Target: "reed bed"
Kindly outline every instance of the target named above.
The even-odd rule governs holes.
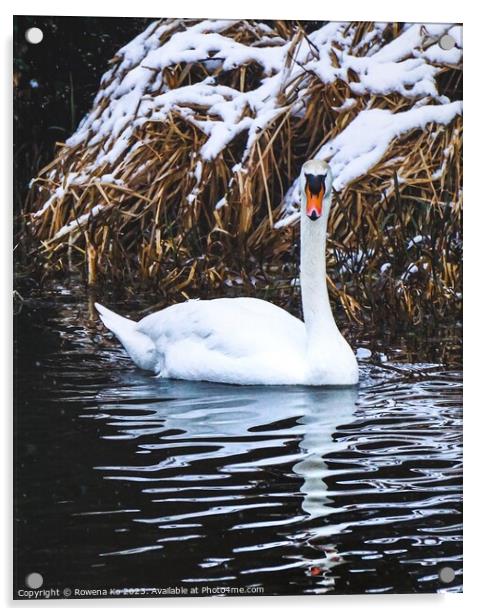
[[[435,38],[428,27],[419,27],[418,39],[392,59],[387,71],[408,67],[399,84],[370,82],[370,64],[361,62],[408,38],[404,24],[344,23],[326,32],[331,24],[294,22],[162,20],[151,25],[136,46],[123,49],[112,60],[90,113],[67,144],[59,144],[54,160],[34,178],[25,204],[22,242],[29,262],[46,278],[80,270],[91,285],[121,282],[126,288],[147,286],[155,291],[159,307],[187,298],[246,294],[273,299],[299,312],[297,193],[295,180],[305,159],[317,156],[337,161],[329,149],[363,112],[384,111],[401,120],[406,112],[424,107],[427,121],[408,123],[390,140],[375,162],[349,175],[353,159],[369,156],[369,147],[343,156],[335,171],[348,179],[336,183],[329,226],[328,253],[329,286],[332,298],[352,321],[384,319],[389,323],[459,318],[461,305],[462,123],[460,112],[450,111],[461,96],[461,54],[437,52],[439,30]],[[181,34],[191,31],[194,37],[209,36],[212,41],[203,55],[166,53]],[[133,77],[135,71],[150,71],[140,92]],[[262,97],[267,78],[275,84],[265,104]],[[165,52],[158,64],[148,63],[155,49]],[[444,107],[451,112],[433,121],[430,113]],[[267,65],[278,49],[281,60]],[[230,125],[226,110],[237,110]],[[216,142],[214,128],[225,131]]]

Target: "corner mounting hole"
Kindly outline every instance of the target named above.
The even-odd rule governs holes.
[[[447,51],[451,49],[455,46],[456,40],[455,42],[455,38],[448,34],[444,34],[439,40],[439,45],[443,50]]]
[[[43,32],[40,28],[34,27],[27,29],[25,33],[25,39],[26,39],[28,43],[36,45],[40,43],[43,39]]]
[[[43,584],[43,577],[40,573],[34,572],[33,572],[26,576],[25,582],[27,587],[31,589],[36,589],[40,588]]]
[[[442,568],[441,568],[439,572],[439,578],[443,583],[448,584],[452,582],[455,578],[455,572],[453,568],[451,567],[447,566]]]

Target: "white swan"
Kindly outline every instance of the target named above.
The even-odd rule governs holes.
[[[332,175],[329,166],[324,161],[310,160],[303,165],[300,177],[301,205],[301,259],[300,274],[304,323],[284,310],[266,301],[247,297],[189,301],[171,306],[135,322],[121,316],[96,303],[96,306],[106,327],[116,335],[135,364],[140,368],[152,371],[162,377],[191,380],[199,380],[248,385],[254,384],[275,385],[299,384],[304,385],[352,385],[358,383],[358,366],[353,352],[339,331],[333,317],[327,291],[325,253],[326,231],[332,193]]]

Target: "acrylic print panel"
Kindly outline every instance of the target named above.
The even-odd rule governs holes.
[[[55,17],[22,16],[14,18],[15,223],[14,594],[15,599],[105,597],[461,592],[462,587],[461,224],[462,172],[462,28],[459,24]]]

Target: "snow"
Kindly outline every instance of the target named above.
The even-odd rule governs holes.
[[[362,111],[334,140],[319,150],[316,157],[323,159],[330,157],[330,163],[335,179],[334,185],[335,189],[340,190],[355,179],[367,173],[369,169],[381,160],[390,143],[398,137],[416,128],[423,129],[428,123],[435,122],[448,125],[462,110],[461,102],[455,102],[444,105],[428,105],[395,114],[383,109],[370,109]]]
[[[94,103],[94,108],[67,143],[72,146],[85,142],[93,145],[105,143],[94,166],[106,163],[112,165],[133,146],[133,131],[147,121],[164,121],[173,110],[196,124],[208,137],[200,153],[205,160],[213,160],[242,131],[248,131],[246,153],[257,138],[258,133],[286,110],[278,106],[277,97],[287,82],[303,74],[315,73],[326,84],[342,78],[357,96],[365,93],[384,94],[397,91],[410,97],[437,96],[435,77],[440,69],[426,60],[449,54],[436,45],[417,53],[427,35],[437,37],[452,29],[461,40],[455,25],[414,24],[392,42],[380,48],[376,38],[383,30],[385,24],[377,24],[356,47],[371,44],[370,54],[358,58],[351,49],[353,31],[343,22],[330,22],[309,35],[311,46],[304,38],[294,52],[290,41],[283,41],[269,26],[263,25],[267,35],[264,46],[245,45],[234,40],[223,32],[235,22],[224,20],[205,20],[165,37],[179,25],[178,19],[170,23],[156,22],[117,53],[122,60],[119,67],[106,72]],[[203,62],[207,70],[218,71],[220,66],[226,71],[253,61],[262,67],[264,76],[256,89],[245,92],[217,84],[214,75],[209,75],[202,81],[171,90],[163,80],[163,71],[178,64]],[[206,107],[208,119],[200,119],[192,109],[194,105]],[[358,74],[359,82],[349,81],[348,69]],[[349,97],[338,110],[346,110],[354,103]],[[334,67],[330,52],[336,53],[340,67]],[[98,103],[110,96],[110,104],[103,108]],[[291,53],[295,53],[295,62],[288,61]],[[160,37],[167,40],[159,46]]]
[[[117,178],[112,174],[103,174],[98,181],[101,183],[109,184],[113,184],[118,185],[123,187],[124,183],[121,179]]]
[[[90,178],[86,172],[79,173],[77,172],[69,172],[63,179],[62,185],[58,186],[53,192],[49,198],[38,211],[33,214],[34,218],[40,217],[48,208],[54,205],[61,200],[68,191],[71,186],[84,186],[92,182],[98,181],[106,183],[113,183],[119,185],[123,185],[123,182],[119,179],[115,179],[112,174],[105,174],[99,178]]]
[[[414,246],[422,242],[424,238],[422,235],[417,235],[408,242],[407,247],[408,250],[412,248]]]
[[[65,225],[58,231],[52,239],[52,241],[58,240],[66,235],[70,234],[71,232],[79,230],[90,218],[95,216],[105,207],[101,204],[100,204],[93,207],[88,213],[84,214]]]
[[[365,174],[382,159],[392,141],[410,131],[418,128],[423,129],[428,124],[433,122],[446,125],[462,112],[462,102],[454,102],[441,105],[426,105],[414,108],[404,112],[395,113],[382,109],[368,109],[360,112],[350,124],[338,135],[332,140],[326,144],[315,154],[315,158],[329,161],[335,179],[333,185],[335,189],[339,191]],[[296,180],[285,197],[285,208],[288,215],[278,226],[291,223],[293,211],[299,204],[298,180]]]
[[[356,99],[352,98],[347,98],[340,107],[332,107],[333,110],[338,111],[342,111],[350,109],[356,104]]]
[[[382,158],[393,141],[415,128],[424,128],[431,123],[446,125],[462,112],[461,102],[451,102],[438,95],[436,77],[443,68],[461,62],[462,27],[454,24],[407,24],[400,35],[388,44],[384,44],[385,23],[377,23],[354,45],[355,28],[346,22],[328,22],[294,45],[267,24],[257,24],[263,36],[251,45],[235,41],[227,31],[244,22],[225,20],[202,20],[198,22],[174,19],[156,21],[116,53],[117,63],[104,74],[91,111],[83,119],[66,144],[72,148],[82,144],[96,149],[96,158],[84,168],[84,173],[52,178],[60,184],[49,199],[34,216],[40,216],[60,199],[72,185],[88,183],[98,168],[103,168],[100,182],[116,184],[122,164],[142,143],[136,135],[146,122],[163,122],[177,115],[198,128],[206,137],[193,170],[194,185],[187,199],[191,204],[196,200],[202,183],[203,165],[217,157],[241,133],[246,134],[245,147],[231,172],[249,172],[250,156],[261,132],[287,113],[300,117],[305,113],[306,89],[315,76],[327,85],[341,79],[354,95],[380,96],[396,93],[414,101],[411,110],[395,113],[385,109],[367,108],[354,117],[341,132],[317,151],[316,157],[330,161],[335,178],[335,189],[340,190],[365,174]],[[251,90],[243,91],[218,83],[217,73],[255,62],[261,70],[260,80]],[[180,69],[191,63],[203,64],[207,74],[196,81],[171,90],[166,77],[167,72]],[[292,223],[297,219],[298,189],[296,181],[285,195],[283,217],[276,227]],[[348,118],[356,104],[356,99],[349,95],[338,107],[332,107],[334,112]],[[451,50],[442,50],[436,41],[448,32],[457,42]],[[288,105],[283,103],[283,95],[293,82],[297,84],[296,95]],[[214,207],[222,207],[226,202],[224,197]]]
[[[372,353],[370,349],[363,347],[359,347],[356,351],[356,355],[357,359],[367,359],[371,357]]]
[[[285,216],[280,220],[275,223],[274,227],[279,228],[290,225],[294,223],[299,220],[300,216],[300,211],[294,211],[289,214]],[[293,190],[291,187],[289,194],[293,194]],[[285,201],[285,209],[286,207],[286,199]]]
[[[226,197],[222,197],[215,205],[215,209],[217,210],[227,205],[227,202]]]
[[[412,263],[411,263],[403,274],[401,278],[402,281],[406,281],[411,275],[416,274],[419,270],[417,265]]]
[[[188,203],[191,204],[195,201],[199,193],[200,189],[200,184],[202,179],[202,175],[203,165],[201,160],[198,160],[195,165],[194,170],[188,174],[195,179],[195,184],[190,193],[186,198]]]
[[[240,132],[247,129],[253,132],[268,123],[279,113],[275,96],[280,73],[285,60],[285,54],[281,53],[279,44],[260,48],[241,44],[218,32],[234,24],[229,21],[204,21],[181,32],[176,32],[161,46],[155,47],[153,37],[162,35],[167,28],[161,25],[151,36],[139,36],[118,52],[123,60],[117,72],[128,71],[119,82],[115,79],[99,91],[94,102],[94,109],[67,143],[72,146],[86,141],[92,146],[107,140],[96,162],[96,167],[105,162],[112,164],[130,148],[134,129],[147,121],[164,121],[173,110],[193,121],[209,138],[202,151],[202,156],[208,160],[216,157],[225,146]],[[201,62],[207,58],[212,62],[217,60],[215,68],[221,66],[226,71],[249,62],[256,62],[262,66],[266,75],[274,75],[273,79],[267,79],[253,92],[242,93],[237,90],[216,84],[211,75],[201,82],[171,90],[159,78],[165,68],[182,63]],[[192,105],[205,106],[210,116],[219,116],[220,120],[199,120],[191,109]],[[259,114],[261,122],[256,123],[256,118],[242,117],[247,107]],[[97,106],[104,97],[111,97],[111,103],[103,111]],[[112,75],[111,71],[102,78],[102,83],[108,83]],[[157,74],[158,78],[152,84],[152,77]]]
[[[434,45],[423,53],[424,58],[428,60],[433,63],[443,65],[458,65],[462,58],[462,53],[461,49],[454,47],[449,50],[444,50],[438,45]]]
[[[373,249],[364,250],[360,249],[358,250],[349,250],[345,252],[345,256],[343,260],[343,264],[339,268],[340,273],[358,271],[362,270],[368,259],[372,257],[374,253]]]

